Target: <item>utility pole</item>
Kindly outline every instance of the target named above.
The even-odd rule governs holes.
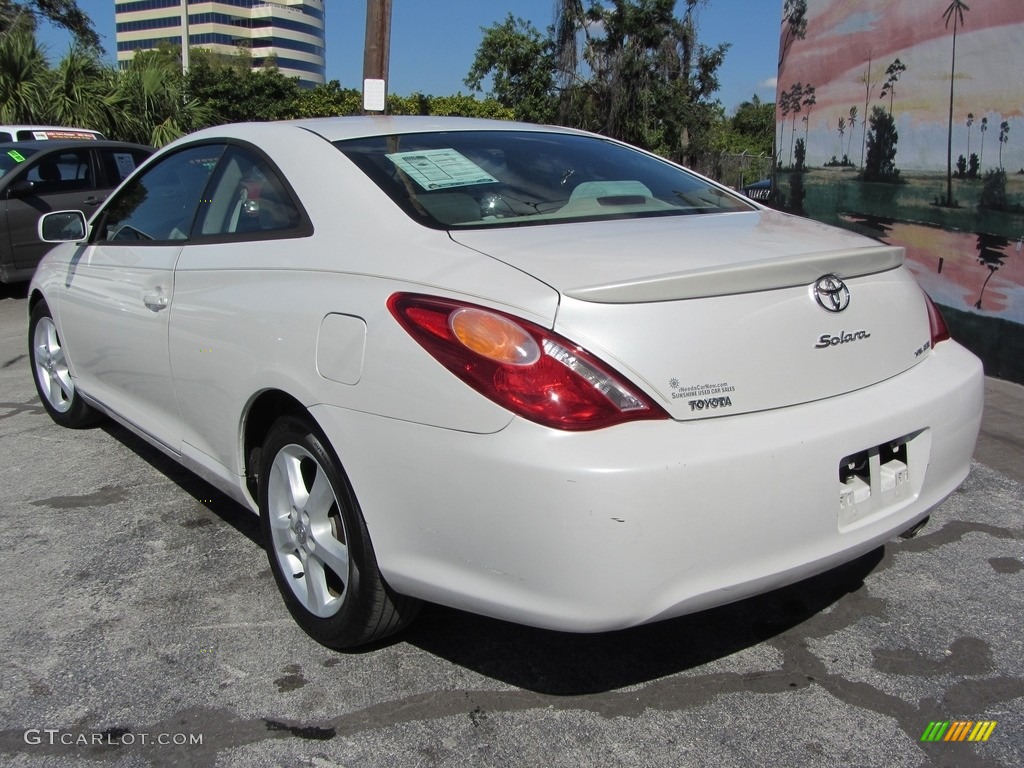
[[[363,113],[385,112],[390,50],[390,38],[392,7],[392,0],[367,0],[366,28],[364,48],[363,80]]]
[[[187,74],[190,65],[189,56],[189,29],[188,6],[188,0],[182,0],[181,7],[181,26],[182,30],[181,41],[181,51],[182,73]]]

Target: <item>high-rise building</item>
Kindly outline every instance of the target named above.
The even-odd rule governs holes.
[[[115,0],[117,56],[120,65],[130,60],[137,51],[154,49],[163,43],[180,45],[187,34],[189,47],[230,54],[246,49],[251,55],[253,68],[262,67],[271,60],[286,77],[298,77],[302,85],[309,87],[326,82],[325,50],[325,0]]]

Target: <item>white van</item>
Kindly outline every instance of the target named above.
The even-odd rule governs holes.
[[[37,140],[98,140],[106,138],[95,130],[71,127],[49,126],[15,125],[0,125],[0,143],[4,143]]]

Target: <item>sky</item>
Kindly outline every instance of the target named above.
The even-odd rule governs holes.
[[[393,0],[389,92],[403,96],[416,92],[437,96],[471,92],[464,82],[482,37],[481,28],[502,22],[509,13],[529,21],[542,33],[553,19],[553,0]],[[720,70],[719,100],[730,114],[739,104],[755,95],[763,101],[774,101],[778,42],[782,0],[709,0],[699,12],[699,41],[709,46],[725,43],[732,45]],[[327,76],[347,88],[361,88],[363,42],[365,34],[366,0],[328,0],[326,14]],[[114,0],[77,0],[78,7],[89,15],[112,64],[116,56]],[[61,58],[70,44],[70,36],[44,24],[38,34],[53,61]]]

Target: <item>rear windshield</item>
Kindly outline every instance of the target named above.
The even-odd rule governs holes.
[[[412,217],[427,226],[448,229],[543,224],[569,221],[653,217],[752,210],[752,206],[742,198],[663,160],[597,137],[522,131],[477,131],[404,134],[339,141],[335,145]]]

